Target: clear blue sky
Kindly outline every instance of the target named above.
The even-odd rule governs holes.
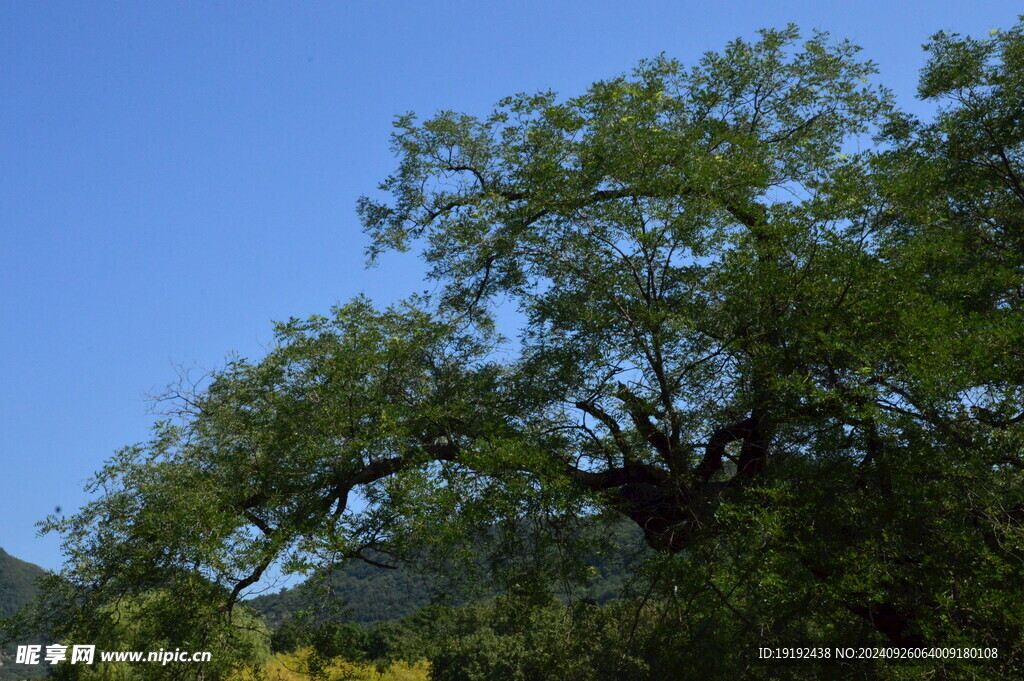
[[[808,2],[235,2],[5,2],[0,5],[0,495],[0,548],[50,569],[61,563],[56,538],[35,538],[35,523],[59,506],[70,512],[84,501],[81,484],[117,447],[146,439],[151,419],[144,396],[173,381],[175,363],[217,367],[231,350],[257,357],[271,338],[270,321],[320,312],[362,291],[383,303],[424,288],[415,256],[391,256],[374,270],[363,270],[365,241],[354,213],[356,196],[372,190],[393,166],[388,137],[393,115],[410,109],[427,115],[442,107],[481,114],[505,94],[549,88],[574,95],[591,82],[627,70],[636,60],[663,52],[688,62],[736,37],[792,22],[854,40],[881,66],[883,80],[911,108],[923,41],[940,28],[978,34],[1015,24],[1020,2],[822,1]]]

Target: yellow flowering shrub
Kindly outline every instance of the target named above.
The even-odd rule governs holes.
[[[372,664],[352,662],[341,657],[327,659],[319,658],[311,648],[303,648],[291,653],[272,655],[263,668],[240,670],[232,677],[231,681],[428,681],[430,669],[429,662],[421,661],[411,664],[399,660],[382,671]]]

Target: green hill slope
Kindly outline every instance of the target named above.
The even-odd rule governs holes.
[[[38,593],[35,581],[46,573],[41,567],[13,557],[0,548],[0,620],[12,616],[31,602]],[[0,681],[31,678],[41,676],[46,670],[41,666],[14,665],[14,655],[17,644],[38,643],[40,641],[15,641],[0,646]]]
[[[325,610],[341,608],[341,615],[345,620],[365,625],[379,621],[396,620],[411,614],[431,601],[437,591],[427,578],[408,569],[388,570],[360,562],[354,562],[337,568],[326,583],[312,588],[305,584],[273,594],[259,596],[245,602],[264,616],[269,627],[276,628],[294,614],[308,609],[321,614]]]
[[[0,619],[8,617],[17,612],[30,602],[37,594],[35,580],[44,574],[44,570],[38,566],[15,558],[0,549]]]
[[[481,593],[471,593],[449,585],[443,586],[437,578],[432,578],[409,567],[385,569],[357,560],[336,567],[326,580],[311,581],[277,593],[262,595],[247,601],[248,605],[262,614],[270,627],[275,630],[296,613],[305,611],[313,614],[314,619],[352,622],[364,626],[384,621],[395,621],[411,615],[438,597],[455,606],[482,598]],[[639,533],[633,525],[622,524],[612,530],[615,549],[608,555],[593,555],[585,562],[592,567],[593,580],[588,589],[574,593],[574,598],[586,598],[601,603],[618,596],[631,577],[634,568],[647,552]],[[560,585],[554,585],[554,592],[561,593]]]

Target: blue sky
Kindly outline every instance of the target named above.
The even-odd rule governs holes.
[[[923,44],[938,28],[978,34],[1015,24],[1020,2],[818,2],[312,2],[302,3],[94,2],[7,2],[0,4],[0,493],[0,548],[51,569],[61,562],[56,538],[36,538],[34,524],[60,505],[68,513],[84,501],[81,485],[117,447],[146,439],[152,419],[145,394],[158,392],[175,378],[175,365],[219,366],[230,351],[257,357],[271,338],[270,321],[318,313],[363,291],[382,304],[425,288],[416,256],[387,256],[377,269],[363,269],[365,240],[353,210],[357,196],[371,191],[393,167],[388,138],[394,114],[452,109],[482,114],[502,95],[550,88],[572,95],[593,81],[628,70],[636,60],[663,52],[688,62],[736,37],[792,22],[852,39],[881,67],[881,78],[911,110]]]

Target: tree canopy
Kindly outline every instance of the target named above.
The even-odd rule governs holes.
[[[737,40],[691,67],[660,56],[569,99],[547,92],[509,96],[486,117],[444,111],[427,120],[399,115],[393,140],[398,169],[357,206],[375,257],[386,251],[414,249],[427,261],[438,292],[380,310],[361,297],[320,316],[277,325],[275,346],[262,359],[230,361],[202,390],[177,396],[180,418],[158,422],[152,441],[122,450],[90,483],[95,498],[76,515],[48,523],[64,536],[77,607],[94,612],[125,595],[190,584],[198,573],[235,601],[277,561],[299,571],[348,557],[380,562],[435,546],[450,555],[466,536],[499,523],[548,519],[550,531],[531,532],[531,540],[558,547],[563,524],[600,515],[631,520],[659,555],[650,595],[660,605],[653,634],[675,649],[713,640],[735,667],[720,667],[725,679],[755,660],[757,646],[836,644],[998,647],[984,677],[1020,675],[1024,648],[1024,488],[1021,478],[1024,425],[1024,222],[1024,28],[1020,25],[979,39],[939,33],[931,43],[918,94],[939,106],[931,122],[903,113],[852,44],[788,29],[762,31],[756,41]],[[953,678],[972,661],[919,661]]]

